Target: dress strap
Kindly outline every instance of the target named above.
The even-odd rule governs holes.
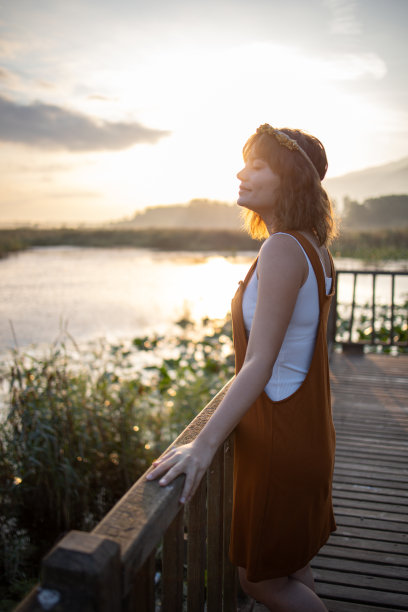
[[[320,306],[328,299],[332,297],[334,293],[335,281],[335,271],[333,261],[329,251],[328,250],[331,268],[331,290],[327,295],[326,290],[326,279],[325,270],[321,259],[316,249],[310,241],[302,233],[295,231],[287,231],[285,233],[293,236],[299,243],[307,254],[312,266],[317,280]]]

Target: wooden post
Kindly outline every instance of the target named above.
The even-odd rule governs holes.
[[[376,311],[376,305],[375,301],[376,295],[376,273],[374,272],[372,276],[372,325],[371,340],[371,344],[374,345],[375,343],[375,333]]]
[[[392,347],[395,343],[394,335],[394,331],[395,299],[395,274],[391,273],[391,302],[390,325],[390,343]]]
[[[224,515],[223,519],[224,523],[223,536],[223,612],[235,612],[237,608],[237,572],[236,567],[229,561],[229,546],[231,525],[233,498],[233,434],[224,442]]]
[[[155,548],[148,557],[142,567],[135,573],[131,588],[124,600],[123,607],[123,612],[155,612]]]
[[[331,303],[328,320],[327,327],[327,337],[328,353],[330,358],[335,342],[336,334],[337,312],[337,287]],[[337,284],[337,277],[336,279],[336,286]]]
[[[204,476],[193,498],[189,504],[188,513],[188,544],[187,589],[187,608],[188,612],[201,612],[204,610],[205,592],[206,544],[206,479]]]
[[[354,319],[355,304],[356,296],[357,272],[353,272],[353,290],[352,299],[351,312],[349,324],[349,342],[352,342],[352,335]]]
[[[117,543],[94,534],[77,531],[71,531],[53,548],[43,560],[42,565],[42,585],[38,592],[37,599],[41,602],[49,593],[53,592],[56,600],[56,605],[49,607],[39,607],[38,609],[51,610],[55,609],[65,612],[87,612],[91,610],[98,612],[108,612],[121,609],[121,574],[120,549]]]
[[[208,515],[207,526],[207,612],[222,612],[223,561],[223,491],[224,469],[224,445],[221,445],[216,454],[208,471],[207,480],[208,489],[207,494],[207,511]]]
[[[181,612],[183,607],[184,556],[184,508],[182,508],[176,516],[164,535],[163,542],[162,567],[162,612]]]

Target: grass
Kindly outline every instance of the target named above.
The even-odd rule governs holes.
[[[90,355],[79,355],[66,343],[51,346],[47,355],[40,358],[15,352],[11,363],[2,374],[9,386],[9,414],[0,431],[0,601],[16,603],[22,596],[22,591],[36,581],[41,558],[64,533],[71,529],[90,530],[184,428],[233,374],[230,321],[217,322],[203,321],[200,338],[190,322],[182,319],[179,323],[180,334],[169,342],[158,336],[137,338],[127,343],[101,346]],[[150,366],[134,366],[142,354],[148,355]],[[0,610],[11,609],[4,603]]]
[[[250,250],[258,250],[260,244],[241,231],[183,229],[178,230],[168,229],[147,229],[143,230],[121,229],[101,229],[67,228],[51,229],[29,228],[18,228],[16,229],[0,229],[0,258],[10,253],[34,247],[58,246],[63,245],[97,247],[128,247],[147,248],[171,251],[203,251],[232,252]],[[343,231],[332,245],[332,253],[339,257],[351,257],[371,261],[377,261],[389,259],[408,259],[408,228],[402,229],[363,232]]]

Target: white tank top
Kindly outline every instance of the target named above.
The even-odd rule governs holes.
[[[311,263],[305,251],[297,239],[289,234],[284,234],[290,236],[298,243],[306,258],[308,265],[308,277],[299,291],[294,310],[279,353],[274,365],[271,376],[264,390],[272,401],[276,401],[286,398],[299,388],[306,376],[312,358],[319,318],[319,304],[317,280]],[[255,268],[244,293],[242,302],[243,316],[247,337],[249,336],[256,305],[258,288],[258,280]],[[325,274],[326,294],[330,293],[331,289],[332,279]]]

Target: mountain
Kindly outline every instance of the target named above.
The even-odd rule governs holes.
[[[237,230],[242,227],[242,222],[240,216],[240,209],[236,204],[232,204],[205,199],[195,199],[186,204],[163,205],[148,208],[143,211],[135,213],[134,217],[128,221],[123,222],[118,225],[140,229],[145,228],[173,228],[222,229]]]
[[[404,158],[387,164],[368,168],[340,176],[327,179],[323,181],[323,185],[331,197],[339,204],[340,206],[345,196],[360,202],[369,198],[393,194],[408,194],[408,157]]]

